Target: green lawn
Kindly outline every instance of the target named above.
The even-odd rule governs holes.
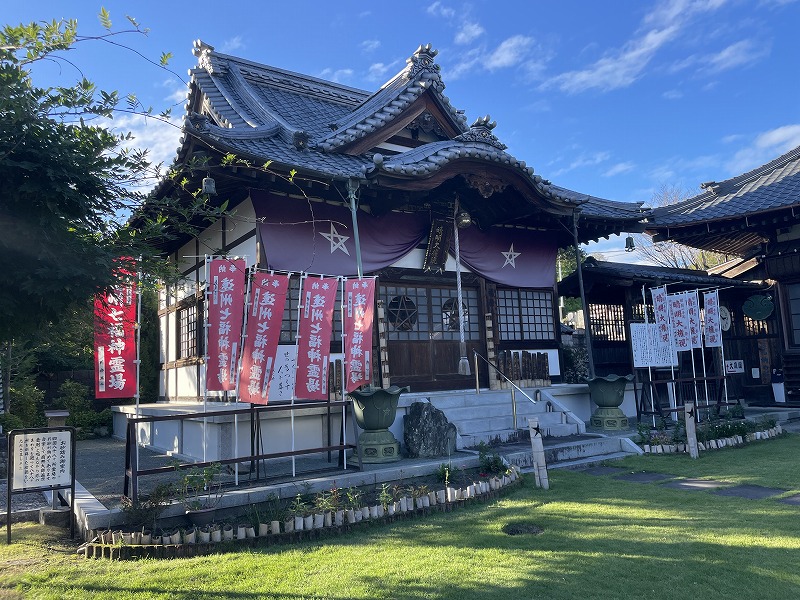
[[[552,471],[550,491],[535,490],[530,476],[524,485],[498,502],[390,525],[368,527],[349,535],[328,538],[325,544],[310,543],[208,557],[162,561],[116,562],[78,559],[54,531],[35,525],[14,525],[12,547],[0,545],[0,597],[69,598],[177,598],[254,600],[258,598],[438,598],[663,599],[800,598],[800,507],[769,500],[749,500],[669,489],[657,484],[637,484],[572,472]],[[706,454],[696,461],[676,456],[645,456],[614,464],[628,468],[762,485],[800,492],[800,434]],[[534,524],[545,530],[539,535],[508,536],[501,527],[517,521]]]

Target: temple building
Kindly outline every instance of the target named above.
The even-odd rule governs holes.
[[[638,228],[645,213],[640,204],[611,201],[560,187],[539,175],[522,160],[509,154],[489,116],[469,119],[444,94],[445,86],[431,45],[418,47],[403,69],[376,91],[366,91],[220,53],[199,40],[193,49],[199,63],[192,69],[184,132],[176,163],[187,175],[163,180],[155,194],[192,203],[196,189],[214,205],[226,204],[227,214],[196,237],[181,237],[165,246],[165,253],[179,268],[184,281],[167,287],[161,299],[162,398],[173,401],[199,399],[203,385],[203,307],[206,255],[244,256],[249,267],[293,273],[377,277],[378,326],[375,334],[373,380],[376,385],[410,385],[414,391],[475,388],[475,375],[459,373],[460,358],[476,353],[492,362],[506,360],[507,369],[539,369],[538,379],[560,381],[558,292],[556,282],[556,250]],[[281,349],[294,347],[299,285],[294,281],[282,324]],[[494,387],[497,377],[484,368],[478,374],[480,386]],[[331,344],[331,356],[341,351],[338,329]]]

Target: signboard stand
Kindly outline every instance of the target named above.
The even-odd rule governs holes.
[[[12,495],[40,491],[52,491],[54,495],[53,505],[56,506],[57,490],[69,488],[70,492],[70,535],[73,539],[75,535],[75,467],[76,443],[75,428],[65,426],[58,427],[22,429],[10,431],[8,435],[8,454],[6,514],[7,536],[7,544],[11,544],[11,503]]]

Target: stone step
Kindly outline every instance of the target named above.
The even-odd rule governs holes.
[[[479,405],[447,408],[441,409],[451,422],[480,418],[508,416],[512,417],[512,408],[510,404],[495,404],[491,405]],[[562,422],[562,412],[546,412],[533,405],[528,406],[522,405],[517,405],[517,412],[518,419],[539,416],[541,422],[545,421],[553,423]]]
[[[573,460],[563,461],[552,464],[548,464],[548,470],[556,469],[575,470],[580,470],[608,461],[618,460],[632,455],[632,453],[626,452],[616,452],[614,453],[602,454]],[[533,469],[531,466],[520,469],[522,473],[532,473]]]
[[[638,454],[642,451],[627,438],[613,437],[596,437],[545,446],[545,458],[548,468],[570,468],[570,465],[577,465],[611,459],[633,454]],[[504,458],[511,464],[517,465],[524,470],[533,466],[533,459],[531,449],[526,449],[503,453]]]
[[[519,435],[520,431],[509,428],[491,431],[478,431],[472,434],[460,435],[457,444],[459,449],[476,447],[482,442],[487,444],[491,444],[499,442],[503,443],[510,441],[515,441]]]

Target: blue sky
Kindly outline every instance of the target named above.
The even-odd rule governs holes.
[[[614,200],[650,202],[661,185],[679,186],[695,194],[701,182],[728,178],[759,165],[800,144],[800,79],[797,75],[800,52],[800,1],[792,0],[527,1],[523,2],[430,0],[387,3],[339,2],[147,2],[105,2],[116,28],[125,28],[127,13],[151,30],[147,37],[133,35],[116,39],[155,61],[163,51],[174,53],[170,65],[183,81],[148,64],[130,52],[101,42],[86,42],[67,56],[91,79],[107,89],[136,93],[145,103],[161,108],[177,102],[176,112],[181,113],[187,70],[195,65],[191,42],[199,38],[226,53],[374,91],[401,68],[419,43],[431,43],[437,50],[447,95],[456,107],[465,111],[470,122],[488,113],[498,124],[495,132],[512,153],[559,186]],[[1,19],[3,24],[77,17],[82,36],[102,33],[97,17],[101,4],[39,0],[5,6]],[[121,118],[118,125],[132,129],[141,143],[151,148],[155,157],[169,163],[179,142],[176,129]],[[64,63],[40,65],[40,84],[76,78],[77,70]],[[621,259],[619,240],[597,246],[610,259]]]

